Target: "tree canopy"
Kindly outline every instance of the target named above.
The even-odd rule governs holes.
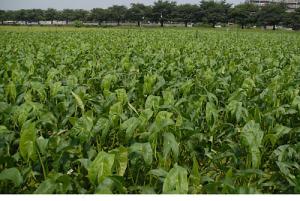
[[[70,9],[58,10],[51,8],[45,10],[37,9],[25,9],[10,11],[0,10],[0,20],[3,24],[4,21],[15,21],[38,22],[43,20],[50,21],[52,25],[54,20],[66,21],[67,24],[72,21],[91,22],[96,22],[100,25],[104,22],[116,22],[119,26],[121,22],[136,22],[138,26],[141,26],[141,22],[145,21],[155,23],[159,23],[162,27],[166,23],[174,23],[172,22],[184,23],[186,27],[189,23],[197,23],[208,24],[214,27],[219,23],[224,23],[232,22],[239,25],[243,28],[255,25],[261,25],[265,27],[270,24],[275,29],[277,25],[281,24],[290,27],[292,27],[300,24],[300,9],[296,9],[295,12],[290,13],[286,12],[287,6],[283,3],[271,3],[261,7],[249,3],[245,3],[234,6],[228,3],[224,0],[219,2],[203,0],[197,4],[178,4],[174,1],[158,0],[149,6],[139,3],[132,3],[129,8],[119,5],[114,5],[106,9],[102,8],[95,8],[91,10],[75,9]]]

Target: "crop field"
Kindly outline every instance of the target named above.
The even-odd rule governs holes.
[[[212,29],[117,29],[25,28],[1,27],[0,35],[0,193],[85,194],[141,194],[159,194],[264,193],[300,193],[300,34],[296,32]]]

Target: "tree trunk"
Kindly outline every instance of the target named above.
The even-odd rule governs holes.
[[[160,23],[161,27],[164,27],[164,21],[162,20],[160,20]]]
[[[244,24],[242,24],[242,29],[244,29]]]
[[[53,25],[53,18],[51,21],[51,25]]]
[[[101,26],[101,21],[98,21],[98,25]]]
[[[138,19],[138,27],[141,27],[141,23]]]
[[[66,25],[70,24],[69,23],[69,20],[66,20]]]
[[[276,30],[276,25],[273,25],[273,30]]]
[[[117,26],[120,26],[120,19],[118,19],[117,22]]]
[[[185,27],[187,27],[188,26],[188,22],[186,20],[185,22]]]

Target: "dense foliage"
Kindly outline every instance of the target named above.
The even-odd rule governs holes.
[[[206,30],[138,29],[81,29],[75,31],[71,29],[41,29],[19,28],[20,30],[0,29],[0,193],[215,193],[300,193],[300,145],[299,141],[300,127],[300,87],[300,37],[297,33]]]
[[[277,25],[283,25],[287,27],[294,27],[300,25],[299,12],[300,14],[300,8],[296,9],[295,12],[286,12],[288,7],[283,3],[273,3],[265,5],[261,8],[254,4],[249,3],[245,3],[234,6],[225,1],[210,1],[204,0],[196,4],[178,4],[174,1],[169,1],[159,0],[154,2],[154,4],[150,6],[138,3],[132,3],[130,8],[123,6],[115,5],[106,9],[100,8],[95,8],[89,11],[81,9],[65,9],[61,11],[50,8],[46,10],[36,9],[24,9],[13,11],[0,11],[0,21],[3,25],[3,21],[9,20],[29,22],[38,22],[45,20],[53,22],[55,20],[59,20],[66,21],[67,25],[71,21],[78,21],[98,23],[100,25],[104,22],[116,22],[118,26],[122,22],[136,22],[139,27],[142,22],[146,23],[150,22],[155,23],[159,23],[163,27],[165,22],[172,23],[184,23],[186,27],[190,23],[208,24],[214,27],[218,23],[226,23],[230,22],[238,24],[243,28],[247,26],[254,26],[252,25],[265,26],[270,25],[275,27]]]

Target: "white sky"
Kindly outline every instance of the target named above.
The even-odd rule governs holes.
[[[106,8],[113,5],[124,5],[129,6],[131,2],[132,3],[136,3],[153,4],[154,0],[0,0],[0,10],[11,10],[24,9],[39,8],[43,9],[52,8],[59,9],[59,10],[67,8],[74,9],[90,9],[98,7]],[[197,4],[201,1],[199,0],[175,0],[178,4],[185,3],[190,3]],[[245,0],[227,0],[228,4],[229,3],[237,4],[244,1]]]

